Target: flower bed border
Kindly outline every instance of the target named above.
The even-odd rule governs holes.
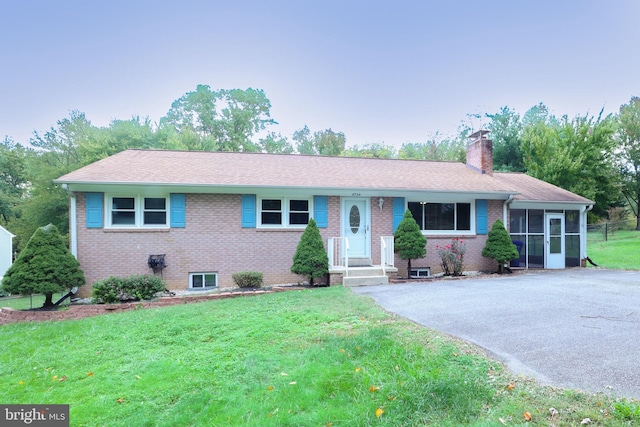
[[[78,319],[105,314],[140,309],[152,308],[207,301],[248,296],[254,296],[290,290],[301,290],[307,288],[299,286],[289,286],[285,287],[274,287],[270,289],[241,290],[202,295],[189,295],[166,297],[153,301],[142,301],[114,304],[73,304],[64,309],[58,310],[18,310],[8,307],[0,307],[0,325],[19,322],[29,322],[56,321],[74,319]]]

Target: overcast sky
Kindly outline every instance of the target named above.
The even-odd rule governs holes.
[[[306,124],[313,131],[329,128],[346,133],[347,145],[380,143],[398,146],[405,142],[423,142],[437,132],[451,136],[463,121],[478,129],[483,121],[466,119],[469,114],[495,112],[507,105],[521,114],[537,103],[545,103],[555,115],[597,115],[602,108],[609,114],[640,93],[640,2],[636,0],[374,1],[325,0],[199,1],[129,1],[0,0],[0,140],[5,134],[24,144],[35,131],[43,133],[74,110],[82,111],[95,126],[107,126],[111,120],[143,116],[156,122],[167,113],[172,102],[201,83],[216,89],[263,89],[272,104],[271,115],[279,124],[271,129],[288,136]]]

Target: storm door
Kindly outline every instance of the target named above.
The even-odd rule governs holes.
[[[565,268],[565,240],[564,236],[565,232],[564,227],[564,214],[546,214],[545,235],[545,242],[546,268],[551,269],[560,269]]]

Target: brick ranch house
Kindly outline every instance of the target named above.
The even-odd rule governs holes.
[[[511,265],[524,268],[561,268],[580,265],[586,254],[586,217],[594,202],[521,173],[493,173],[492,144],[483,130],[474,134],[467,151],[467,163],[367,158],[283,155],[257,153],[138,150],[125,150],[56,179],[70,194],[70,246],[90,284],[102,278],[154,272],[163,276],[170,289],[198,289],[234,287],[232,273],[244,271],[263,272],[265,284],[295,283],[303,279],[290,272],[294,252],[309,218],[314,218],[327,245],[332,283],[351,285],[386,282],[388,275],[406,275],[406,262],[393,253],[393,232],[408,208],[427,237],[427,257],[412,261],[412,275],[421,276],[441,271],[437,247],[449,244],[453,237],[462,237],[467,248],[464,265],[466,271],[496,269],[495,262],[480,256],[492,223],[499,218],[506,224],[522,255]],[[89,294],[89,286],[80,293]]]

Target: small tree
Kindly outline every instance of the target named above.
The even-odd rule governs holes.
[[[44,308],[54,306],[52,299],[54,293],[67,291],[85,284],[85,278],[77,260],[70,252],[66,246],[57,228],[50,224],[46,226],[38,228],[26,245],[15,262],[6,272],[2,282],[2,287],[7,291],[13,294],[30,295],[36,293],[45,294]]]
[[[482,256],[496,260],[498,264],[498,274],[504,274],[504,264],[509,261],[519,257],[518,251],[510,236],[504,226],[501,220],[496,220],[493,225],[491,230],[488,234],[488,237],[485,246],[482,251]]]
[[[411,214],[410,210],[406,210],[403,217],[394,234],[394,246],[395,252],[399,255],[401,259],[405,259],[408,261],[407,272],[407,277],[410,277],[411,267],[411,260],[414,259],[425,257],[426,253],[426,249],[427,239],[422,233],[419,226]]]
[[[323,241],[318,228],[314,219],[309,219],[308,225],[302,235],[293,258],[293,264],[290,270],[296,274],[308,276],[310,285],[313,285],[314,279],[329,274],[328,258]]]

